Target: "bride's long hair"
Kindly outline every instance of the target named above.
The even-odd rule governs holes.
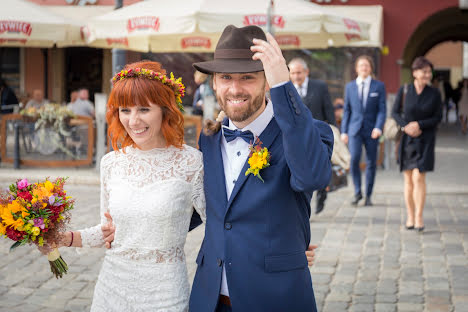
[[[152,103],[160,106],[163,113],[163,118],[161,127],[161,131],[166,141],[166,146],[173,146],[181,148],[184,141],[184,118],[176,103],[174,91],[169,87],[157,80],[153,80],[143,77],[131,77],[117,81],[113,87],[108,100],[106,118],[108,125],[108,136],[111,142],[113,149],[117,151],[121,148],[128,146],[136,147],[136,144],[126,132],[119,118],[119,107],[127,107],[140,106],[147,107]],[[160,63],[151,61],[141,61],[125,65],[125,70],[140,68],[151,70],[165,75],[166,71],[162,67]]]

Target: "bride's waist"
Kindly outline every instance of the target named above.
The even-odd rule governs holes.
[[[119,245],[117,244],[112,246],[112,248],[106,251],[106,255],[114,257],[128,260],[132,260],[140,262],[161,263],[177,263],[185,261],[185,257],[184,250],[183,246],[159,247],[151,247],[131,246]]]

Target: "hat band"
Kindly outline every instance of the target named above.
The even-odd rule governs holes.
[[[215,59],[251,59],[254,53],[248,49],[219,49],[215,51],[214,56]]]

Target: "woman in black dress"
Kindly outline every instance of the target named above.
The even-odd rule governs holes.
[[[403,86],[399,90],[392,111],[392,116],[402,128],[403,132],[399,150],[399,159],[400,169],[404,174],[404,194],[407,211],[406,229],[424,230],[423,213],[426,194],[426,172],[434,170],[434,151],[437,125],[442,117],[442,105],[441,96],[438,90],[430,85],[432,75],[433,65],[425,57],[419,57],[414,60],[412,67],[414,82],[408,85],[404,102],[401,106],[401,101],[403,94]]]

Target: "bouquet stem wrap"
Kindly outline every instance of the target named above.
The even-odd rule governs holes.
[[[56,247],[53,251],[48,254],[48,258],[50,266],[52,272],[56,278],[62,278],[63,274],[66,274],[68,270],[68,267],[66,263],[61,256],[59,251]]]

